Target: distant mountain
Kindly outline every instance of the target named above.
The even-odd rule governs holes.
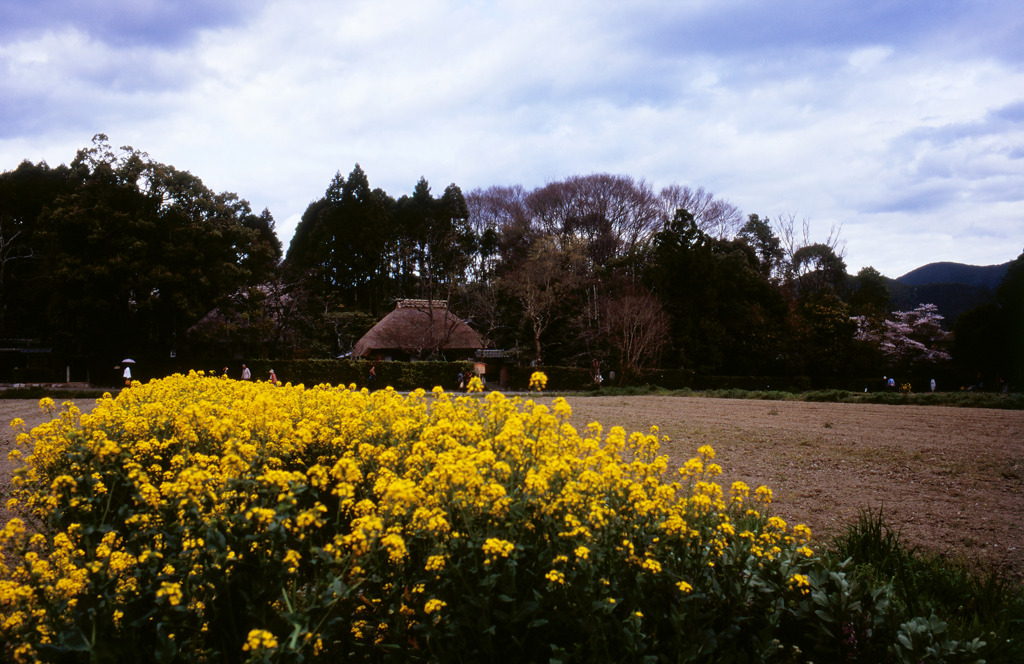
[[[898,282],[911,286],[919,286],[927,284],[960,284],[985,288],[994,292],[1004,277],[1009,267],[1009,262],[1000,265],[976,266],[950,262],[936,262],[918,268],[896,279]]]
[[[949,262],[937,262],[920,267],[896,279],[886,279],[891,295],[891,305],[896,310],[903,311],[910,310],[923,303],[935,304],[942,315],[947,329],[951,329],[959,315],[980,305],[995,301],[995,291],[1008,270],[1009,262],[999,265],[975,266]]]

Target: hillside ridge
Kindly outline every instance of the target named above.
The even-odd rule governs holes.
[[[935,262],[917,268],[895,279],[886,279],[891,295],[890,302],[894,309],[903,311],[912,309],[923,303],[936,304],[947,328],[951,329],[959,315],[980,305],[995,301],[995,292],[1005,275],[1010,265],[1009,261],[998,265],[978,266],[952,262]]]
[[[909,286],[919,286],[930,284],[950,283],[961,284],[983,288],[994,291],[1001,282],[1006,273],[1010,263],[1009,261],[1002,264],[981,266],[952,262],[933,262],[915,269],[894,280]]]

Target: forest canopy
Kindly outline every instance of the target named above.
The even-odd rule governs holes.
[[[870,267],[848,274],[839,228],[815,239],[806,220],[748,214],[703,188],[672,184],[657,191],[644,179],[602,173],[570,176],[533,189],[497,185],[465,192],[454,182],[436,191],[423,176],[399,197],[374,187],[358,163],[346,176],[339,171],[304,212],[285,254],[269,209],[256,214],[236,193],[211,191],[200,178],[130,147],[114,149],[101,133],[66,166],[25,163],[0,175],[0,336],[7,347],[46,348],[67,365],[117,362],[129,353],[151,358],[182,357],[334,358],[350,352],[356,341],[402,299],[441,301],[482,335],[488,348],[510,351],[524,363],[586,367],[628,382],[649,368],[682,369],[710,375],[809,376],[823,384],[896,372],[907,375],[955,370],[1021,384],[1022,359],[1009,342],[1023,331],[1024,254],[1015,261],[991,301],[959,318],[954,330],[934,308],[893,311],[889,280]],[[420,359],[448,359],[435,347]],[[0,371],[9,373],[16,360],[6,357]]]

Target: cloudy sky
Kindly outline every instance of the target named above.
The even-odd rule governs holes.
[[[940,260],[982,265],[1007,262],[1024,251],[1024,14],[1018,0],[646,0],[616,1],[332,0],[0,0],[0,170],[11,170],[24,159],[66,164],[97,133],[199,176],[211,189],[236,192],[256,209],[270,208],[286,248],[305,205],[322,195],[335,172],[347,174],[358,161],[374,186],[400,197],[424,175],[437,195],[452,181],[466,191],[497,184],[535,187],[570,175],[604,172],[644,178],[657,189],[673,183],[704,187],[749,213],[809,220],[815,241],[841,223],[850,273],[870,264],[892,278],[926,263]]]

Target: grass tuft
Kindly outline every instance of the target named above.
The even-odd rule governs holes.
[[[852,560],[856,577],[873,586],[888,585],[892,587],[894,604],[914,616],[932,615],[946,623],[952,639],[972,634],[985,634],[987,638],[983,653],[989,662],[1010,662],[1024,650],[1024,586],[999,570],[981,569],[965,560],[924,552],[903,542],[898,531],[892,529],[884,520],[883,510],[877,512],[862,511],[858,519],[843,533],[833,538],[829,550],[837,561]]]

